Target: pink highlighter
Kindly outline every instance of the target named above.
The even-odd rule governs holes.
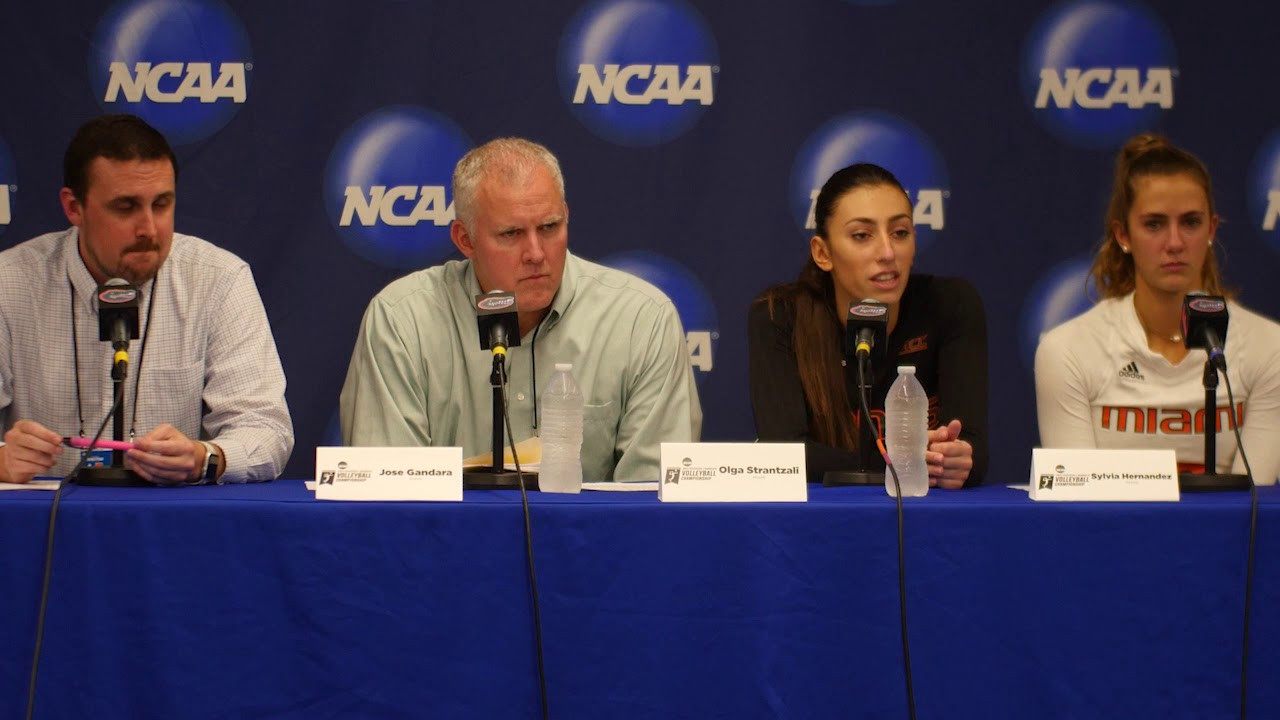
[[[100,439],[97,444],[95,449],[101,449],[127,451],[134,448],[134,444],[130,442],[107,439]],[[85,449],[89,448],[92,443],[91,439],[86,437],[63,437],[63,443],[74,448]]]

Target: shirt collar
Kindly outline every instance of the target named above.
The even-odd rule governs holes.
[[[565,262],[560,286],[553,300],[545,322],[553,323],[558,321],[568,309],[576,292],[578,281],[578,266],[576,258],[566,249]]]
[[[550,307],[548,314],[543,322],[547,324],[547,329],[554,325],[567,310],[576,292],[577,282],[577,262],[575,257],[566,250],[566,257],[560,285]],[[474,261],[468,261],[465,276],[465,282],[469,293],[466,299],[469,303],[482,292],[479,287],[474,268]]]
[[[77,227],[73,227],[69,230],[67,239],[63,244],[63,262],[67,276],[71,282],[77,296],[90,308],[95,307],[94,300],[98,284],[93,278],[85,264],[79,252],[79,239]]]

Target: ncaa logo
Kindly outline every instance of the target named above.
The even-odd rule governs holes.
[[[842,168],[857,163],[871,163],[881,166],[896,176],[913,202],[917,250],[922,250],[933,240],[933,232],[944,230],[946,218],[945,206],[950,194],[945,165],[930,139],[908,121],[886,113],[862,112],[837,117],[820,128],[802,146],[794,165],[790,183],[790,201],[793,218],[809,233],[816,233],[815,206],[819,191],[830,176]]]
[[[325,172],[324,197],[327,214],[344,243],[356,254],[381,265],[398,268],[415,268],[436,263],[453,249],[448,229],[455,216],[451,188],[453,168],[461,157],[473,147],[470,139],[453,121],[431,110],[410,106],[395,106],[378,110],[364,117],[344,132],[330,155]]]
[[[252,69],[250,44],[240,20],[219,0],[128,0],[114,6],[100,20],[89,48],[89,75],[97,101],[106,111],[135,113],[165,135],[172,144],[183,144],[205,139],[224,127],[247,100],[249,74]]]
[[[1089,273],[1092,262],[1092,256],[1068,260],[1053,267],[1034,284],[1033,289],[1023,309],[1021,324],[1021,355],[1028,368],[1033,368],[1035,352],[1042,334],[1090,309],[1093,305],[1088,295],[1090,284]]]
[[[1254,159],[1250,179],[1249,203],[1251,224],[1258,228],[1261,237],[1274,250],[1280,253],[1280,170],[1280,129],[1271,133],[1261,146]]]
[[[1062,139],[1082,147],[1109,148],[1119,144],[1132,135],[1155,125],[1161,114],[1174,106],[1174,80],[1177,75],[1175,49],[1168,31],[1150,10],[1131,0],[1086,0],[1060,4],[1041,17],[1029,35],[1023,60],[1021,84],[1036,117],[1045,128]]]
[[[717,44],[701,14],[684,0],[599,0],[583,9],[571,20],[561,41],[557,64],[561,93],[578,120],[596,135],[612,143],[629,146],[650,146],[666,142],[688,131],[714,101],[714,82],[719,71]]]
[[[660,289],[674,304],[686,333],[687,346],[691,364],[698,379],[714,369],[714,353],[719,339],[717,310],[706,288],[692,272],[682,265],[666,257],[646,251],[632,251],[609,256],[601,260],[602,264],[638,277]]]
[[[15,183],[16,175],[13,159],[7,144],[0,137],[0,235],[4,234],[12,220],[11,195],[17,188]]]

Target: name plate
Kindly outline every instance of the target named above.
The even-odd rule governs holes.
[[[804,445],[799,443],[661,443],[661,478],[658,495],[660,500],[666,502],[807,502],[807,490]]]
[[[462,447],[316,447],[316,498],[326,500],[386,501],[462,501]]]
[[[1176,501],[1180,499],[1175,451],[1171,450],[1071,449],[1035,448],[1032,453],[1032,465],[1030,481],[1030,498],[1040,501]]]

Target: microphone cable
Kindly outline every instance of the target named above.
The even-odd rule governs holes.
[[[52,503],[48,525],[41,592],[38,610],[37,626],[30,678],[27,704],[25,716],[26,720],[32,720],[37,684],[39,663],[41,654],[50,585],[57,513],[65,487],[86,464],[117,408],[123,399],[123,391],[116,394],[115,401],[97,431],[89,447],[84,450],[80,460],[70,473],[60,481]]]
[[[886,463],[886,469],[890,474],[894,483],[897,515],[898,572],[900,610],[900,628],[902,641],[904,670],[909,716],[910,720],[915,720],[916,716],[912,673],[909,649],[905,576],[904,525],[902,497],[899,477],[885,447],[882,434],[877,432],[869,410],[866,388],[864,363],[862,357],[856,357],[859,392],[860,409],[871,433],[876,439],[878,447]]]
[[[1229,406],[1228,415],[1233,427],[1238,449],[1249,479],[1250,499],[1250,514],[1245,593],[1244,615],[1242,637],[1240,719],[1245,720],[1247,712],[1247,670],[1251,599],[1255,560],[1256,529],[1258,506],[1257,486],[1243,445],[1240,430],[1240,418],[1236,414],[1236,407],[1230,380],[1228,375],[1224,370],[1222,374],[1227,388]],[[1216,468],[1206,468],[1204,472],[1216,472]],[[1216,418],[1212,419],[1206,418],[1206,422],[1216,422]]]
[[[506,365],[504,361],[498,374],[507,436],[512,453],[520,488],[524,521],[527,561],[530,582],[540,700],[543,720],[549,719],[548,698],[544,660],[539,596],[537,588],[530,514],[525,479],[519,460],[512,431],[507,398],[506,377]]]

